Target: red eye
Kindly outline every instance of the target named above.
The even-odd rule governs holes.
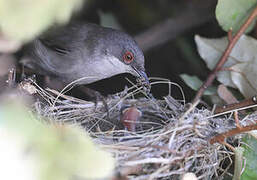
[[[134,56],[133,53],[132,53],[129,51],[128,51],[123,55],[123,59],[124,63],[129,64],[134,60]]]

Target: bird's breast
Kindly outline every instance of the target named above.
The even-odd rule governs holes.
[[[81,71],[80,77],[76,77],[79,79],[83,79],[81,81],[81,84],[87,84],[104,79],[114,76],[118,74],[124,73],[128,73],[131,71],[129,66],[122,63],[120,60],[113,56],[106,56],[102,57],[94,58],[94,61],[87,61],[83,63],[80,67],[81,67],[79,71]]]

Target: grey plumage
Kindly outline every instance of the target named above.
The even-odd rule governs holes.
[[[142,79],[149,84],[144,67],[144,56],[137,44],[129,35],[123,32],[109,28],[101,27],[101,26],[89,23],[84,24],[78,23],[80,24],[73,24],[62,28],[54,29],[43,35],[38,39],[34,40],[29,47],[25,59],[21,62],[26,66],[36,70],[40,73],[60,78],[63,82],[68,83],[82,78],[82,80],[77,82],[77,84],[87,84],[122,73],[129,73]],[[127,61],[133,58],[131,62]]]

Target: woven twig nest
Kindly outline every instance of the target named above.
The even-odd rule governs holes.
[[[34,109],[40,116],[45,117],[55,123],[65,123],[79,125],[87,131],[92,136],[94,141],[104,149],[112,153],[117,162],[116,171],[122,175],[134,180],[149,179],[176,179],[187,172],[193,172],[200,179],[211,179],[221,177],[227,170],[232,163],[231,159],[232,153],[223,146],[217,143],[212,146],[208,140],[213,136],[218,133],[224,132],[234,127],[229,118],[214,118],[209,110],[205,109],[189,108],[189,106],[177,101],[170,96],[164,97],[164,101],[146,97],[134,99],[135,94],[140,93],[140,88],[133,87],[106,99],[109,109],[109,117],[107,117],[107,113],[103,103],[99,102],[96,108],[94,103],[63,95],[64,94],[48,89],[42,89],[32,81],[28,81],[22,84],[22,88],[29,89],[40,99],[34,103]],[[142,113],[135,132],[126,131],[120,121],[124,107],[133,107],[137,108]],[[222,169],[222,163],[224,159],[228,159],[226,169]]]

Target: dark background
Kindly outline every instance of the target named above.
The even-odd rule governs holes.
[[[74,19],[84,20],[99,23],[100,19],[98,13],[100,11],[104,14],[112,14],[124,31],[134,36],[136,40],[144,51],[145,57],[145,65],[146,71],[149,77],[159,77],[166,78],[173,82],[178,83],[183,89],[187,100],[191,100],[195,92],[185,85],[179,76],[180,74],[184,73],[197,76],[204,80],[208,73],[205,65],[198,55],[194,41],[194,35],[199,34],[206,37],[219,37],[225,34],[219,26],[215,18],[215,7],[217,2],[213,0],[163,0],[159,1],[155,0],[128,0],[96,0],[87,5],[80,13],[76,15]],[[89,87],[95,88],[105,94],[112,93],[123,90],[124,86],[130,84],[124,79],[124,75],[120,75],[109,79],[95,83]],[[154,96],[160,98],[168,94],[168,86],[159,84],[152,87],[152,92]],[[174,86],[171,96],[180,99],[182,98],[179,89]],[[129,74],[125,76],[134,79]]]
[[[74,14],[71,21],[87,21],[97,23],[103,23],[112,26],[107,17],[111,16],[123,30],[134,37],[145,54],[145,65],[146,71],[149,77],[157,77],[166,78],[175,83],[179,84],[183,89],[187,101],[191,100],[196,92],[183,83],[179,75],[184,73],[197,76],[204,81],[207,76],[208,72],[204,63],[198,55],[194,41],[194,35],[198,34],[207,37],[219,37],[225,34],[219,26],[215,18],[215,8],[217,1],[215,0],[139,0],[95,0],[93,1],[88,1],[80,11]],[[104,95],[112,94],[123,90],[126,85],[131,86],[125,78],[134,79],[130,74],[119,75],[87,86],[101,92]],[[168,86],[163,84],[159,84],[152,86],[152,93],[157,98],[161,98],[168,94]],[[173,86],[171,95],[177,99],[182,99],[181,93],[177,87]],[[73,95],[80,96],[74,92]]]

